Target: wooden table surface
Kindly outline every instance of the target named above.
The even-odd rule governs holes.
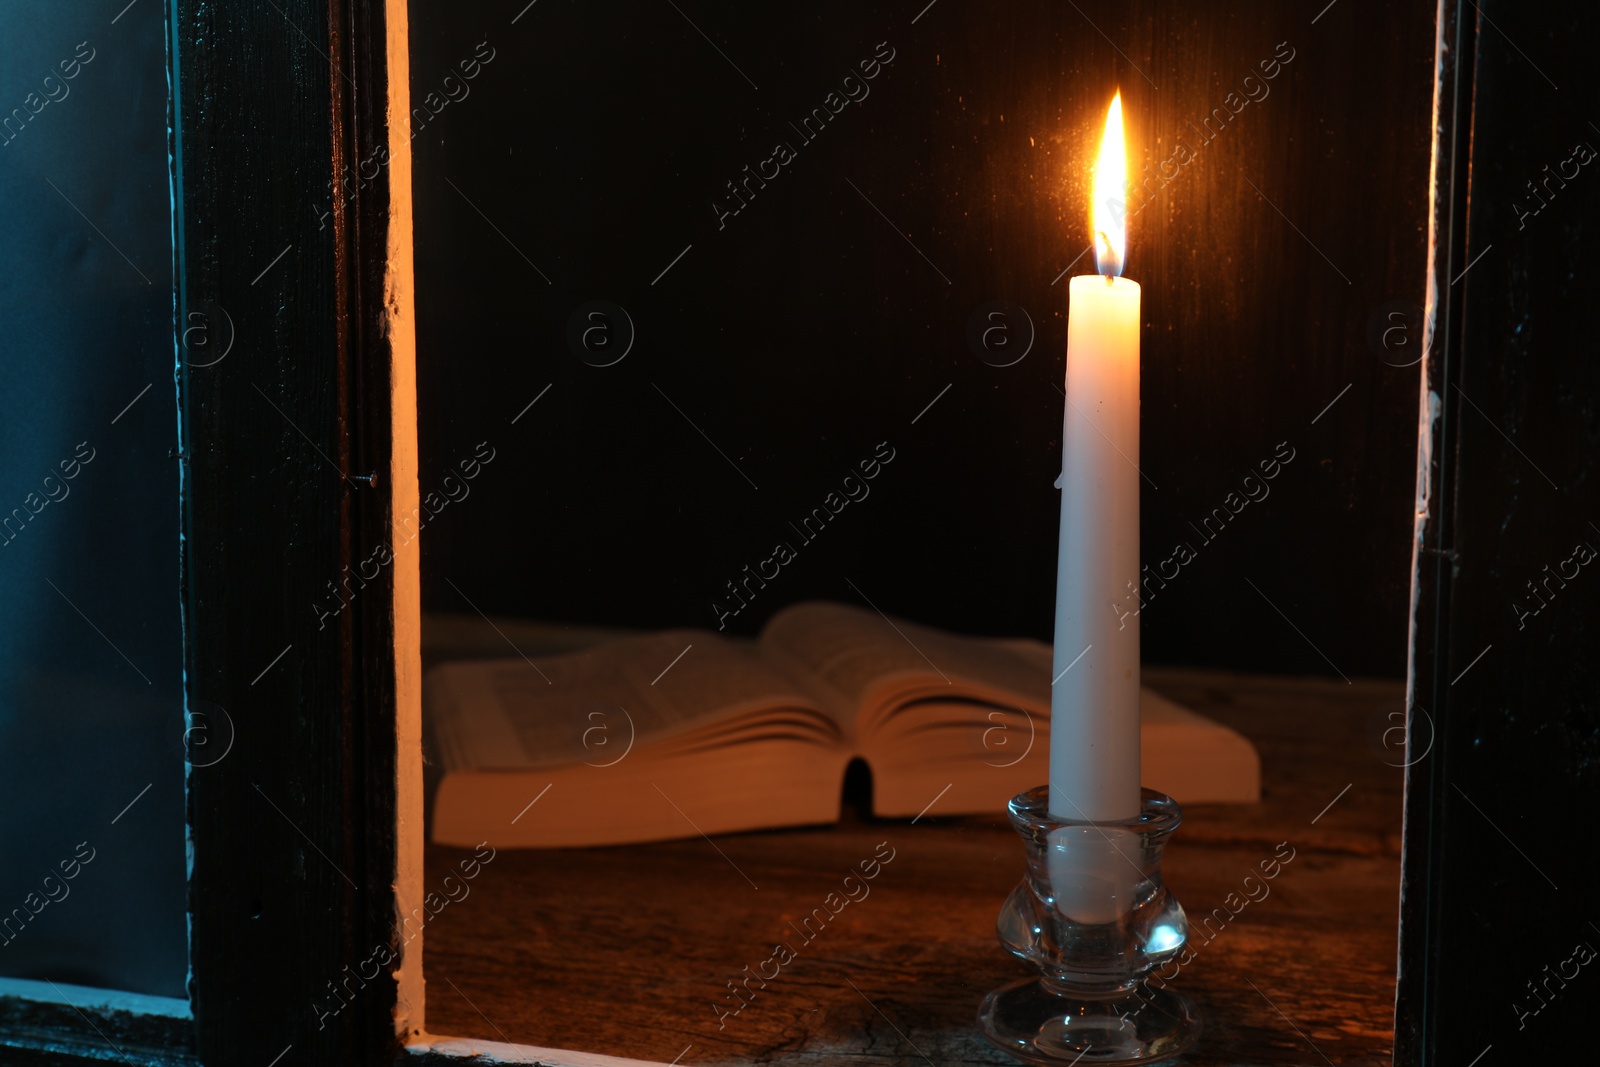
[[[445,908],[426,928],[427,1023],[430,1032],[684,1064],[1013,1064],[974,1028],[976,1006],[989,989],[1029,972],[999,947],[993,930],[997,909],[1023,871],[1022,845],[1002,819],[938,819],[930,815],[915,824],[850,817],[836,827],[703,838],[622,849],[500,852],[471,884],[470,896]],[[1145,684],[1250,736],[1263,758],[1263,800],[1256,806],[1192,806],[1165,854],[1166,878],[1196,926],[1285,842],[1295,851],[1262,900],[1249,904],[1211,936],[1191,930],[1197,957],[1172,984],[1198,1003],[1207,1028],[1185,1063],[1387,1065],[1392,1044],[1402,773],[1377,740],[1404,698],[1399,682],[1307,680],[1146,668]],[[895,851],[864,899],[850,904],[809,944],[787,924],[808,914],[884,841]],[[714,1004],[729,1005],[727,982],[766,959],[782,939],[798,954],[739,1014],[719,1022]],[[431,891],[467,851],[429,845],[426,864]]]

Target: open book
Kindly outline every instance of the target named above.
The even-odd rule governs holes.
[[[444,773],[434,800],[433,841],[444,844],[541,847],[606,845],[838,821],[845,769],[859,757],[871,770],[873,814],[882,818],[1002,813],[1009,798],[1048,779],[1051,649],[1033,640],[960,637],[842,604],[809,601],[774,615],[755,642],[728,639],[700,630],[669,630],[530,661],[517,658],[453,662],[434,667],[425,678],[424,704]],[[1145,690],[1142,695],[1143,783],[1184,803],[1258,801],[1260,761],[1245,737]]]

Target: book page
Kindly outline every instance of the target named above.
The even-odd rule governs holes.
[[[828,602],[809,602],[786,609],[769,620],[760,640],[787,654],[847,698],[860,712],[865,704],[883,702],[891,690],[910,689],[922,691],[943,689],[956,699],[973,695],[973,688],[990,695],[997,691],[1036,707],[1049,708],[1048,653],[1043,664],[1025,653],[1016,640],[962,637],[853,606]]]
[[[855,696],[838,688],[780,644],[760,639],[751,646],[756,655],[832,718],[846,744],[853,744],[858,701]]]
[[[650,744],[714,726],[727,718],[798,709],[815,722],[808,728],[822,739],[839,731],[796,686],[748,650],[705,631],[675,630],[604,644],[583,651],[525,661],[519,658],[446,663],[430,672],[425,688],[429,713],[447,768],[508,769],[582,762],[605,763],[632,747]]]

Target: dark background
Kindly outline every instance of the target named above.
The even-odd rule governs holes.
[[[413,104],[420,104],[485,39],[494,51],[465,96],[414,127],[423,493],[487,439],[497,457],[423,537],[426,609],[493,614],[637,626],[715,626],[724,584],[788,539],[800,553],[729,627],[750,633],[777,608],[808,597],[861,601],[846,579],[884,611],[960,631],[1051,636],[1067,283],[1051,284],[1086,246],[1086,178],[1112,91],[1122,89],[1135,177],[1186,143],[1197,155],[1132,223],[1127,274],[1143,286],[1143,556],[1153,565],[1185,539],[1199,554],[1144,610],[1145,660],[1272,672],[1395,676],[1404,672],[1415,473],[1418,367],[1419,316],[1424,291],[1434,6],[1341,2],[1312,23],[1317,6],[1252,3],[1202,12],[1174,3],[856,4],[813,5],[492,3],[413,4]],[[625,307],[638,336],[626,359],[606,368],[580,362],[566,340],[569,315],[594,298]],[[1023,306],[1038,330],[1028,356],[1010,367],[986,365],[967,345],[968,317],[994,299]],[[809,546],[789,532],[881,440],[895,448],[896,460]],[[884,40],[896,56],[811,144],[790,129]],[[1192,530],[1282,441],[1295,460],[1209,545]],[[798,156],[720,230],[711,203],[783,139]],[[1284,41],[1294,58],[1206,145],[1193,130]]]

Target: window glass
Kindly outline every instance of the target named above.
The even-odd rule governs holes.
[[[0,975],[182,997],[185,983],[184,737],[179,585],[179,527],[165,18],[161,3],[0,6],[0,202],[7,206],[0,248],[0,597],[7,615],[0,641]],[[211,752],[227,741],[213,730]]]

